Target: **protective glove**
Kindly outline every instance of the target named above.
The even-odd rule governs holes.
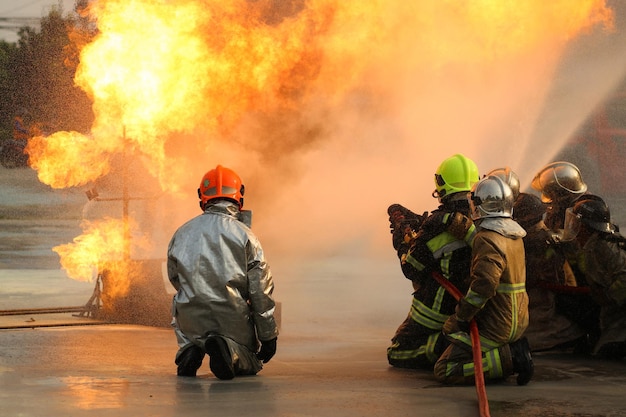
[[[399,204],[391,204],[387,211],[389,215],[390,231],[392,235],[392,242],[394,249],[398,250],[401,245],[410,243],[410,240],[414,238],[418,229],[427,215],[427,211],[421,216],[417,214]]]
[[[450,315],[444,323],[442,330],[443,334],[447,335],[459,332],[465,332],[469,334],[470,328],[469,322],[457,319],[458,318],[455,312],[454,314]]]
[[[265,363],[269,362],[276,352],[277,344],[277,338],[266,341],[261,341],[261,347],[259,351],[256,355],[257,359]]]
[[[393,234],[396,230],[405,228],[407,224],[412,225],[416,230],[421,223],[427,216],[427,212],[421,215],[415,213],[403,206],[399,204],[393,204],[389,206],[387,211],[389,216],[390,228],[390,232]]]
[[[393,204],[388,207],[387,211],[389,216],[390,230],[392,234],[398,229],[400,229],[401,224],[406,220],[405,213],[408,210],[399,204]]]

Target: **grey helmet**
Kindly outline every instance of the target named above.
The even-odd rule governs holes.
[[[559,203],[564,202],[568,204],[587,191],[587,186],[583,179],[580,171],[577,166],[569,162],[557,161],[547,165],[536,174],[531,184],[532,188],[541,192],[541,198],[544,203],[550,203],[554,202]]]
[[[494,175],[499,177],[506,183],[508,184],[512,191],[514,200],[518,200],[517,199],[520,193],[520,183],[519,178],[516,173],[508,167],[494,169],[485,175],[486,176]]]
[[[512,210],[514,202],[512,191],[508,184],[499,177],[495,175],[491,175],[485,177],[475,184],[470,193],[469,199],[471,216],[473,220],[496,217],[503,218],[510,218],[512,215]]]

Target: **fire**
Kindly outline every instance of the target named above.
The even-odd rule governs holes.
[[[567,0],[544,2],[540,0],[534,0],[522,2],[506,2],[495,0],[481,0],[457,4],[460,33],[473,38],[470,42],[479,48],[463,55],[464,59],[468,57],[490,60],[507,55],[523,53],[542,46],[551,40],[556,44],[563,44],[583,32],[589,30],[598,24],[605,25],[609,30],[612,26],[612,13],[603,0],[583,0],[574,4]],[[465,41],[461,45],[469,43]]]
[[[107,158],[102,157],[107,153],[107,149],[102,149],[101,142],[75,132],[60,132],[55,133],[48,137],[38,136],[31,139],[28,146],[29,157],[32,162],[32,167],[38,171],[39,180],[55,188],[62,188],[83,185],[96,180],[109,172],[110,167]]]
[[[149,244],[149,240],[139,234],[135,223],[131,220],[127,223],[122,220],[111,218],[106,218],[95,222],[84,221],[82,226],[84,233],[74,239],[74,242],[54,247],[53,250],[61,256],[61,265],[69,277],[81,281],[93,281],[95,274],[106,270],[109,279],[110,293],[117,295],[124,295],[128,290],[129,282],[127,277],[132,276],[133,265],[130,261],[130,251],[134,248],[141,247],[146,248]],[[132,241],[132,247],[128,246]]]
[[[75,83],[92,97],[95,120],[88,138],[75,132],[61,132],[29,144],[31,163],[39,172],[42,181],[56,188],[83,185],[108,172],[107,162],[114,154],[132,151],[147,159],[146,165],[164,190],[176,190],[180,183],[179,169],[166,150],[177,146],[173,141],[195,141],[199,149],[208,150],[216,140],[228,140],[229,134],[243,118],[255,113],[267,114],[299,106],[323,93],[329,103],[340,99],[353,89],[367,87],[382,91],[393,86],[377,85],[370,75],[398,66],[438,68],[453,62],[477,63],[522,53],[550,40],[560,44],[599,24],[611,25],[612,15],[604,0],[560,1],[503,2],[498,0],[482,0],[470,2],[391,2],[387,1],[347,2],[332,0],[275,2],[239,0],[220,2],[194,0],[170,1],[145,0],[141,1],[101,0],[91,4],[90,15],[100,31],[93,40],[82,47]],[[398,62],[399,51],[407,51]],[[181,139],[180,133],[194,136]],[[411,46],[419,55],[410,53]],[[70,170],[62,175],[54,172]]]
[[[175,192],[188,182],[190,160],[197,164],[219,159],[211,153],[220,146],[253,150],[276,165],[291,161],[291,157],[313,142],[320,145],[340,139],[321,129],[282,130],[314,112],[321,119],[315,123],[330,125],[340,103],[348,102],[356,91],[369,96],[371,102],[384,102],[407,91],[407,80],[417,79],[407,94],[419,94],[434,72],[451,67],[487,69],[497,60],[518,58],[546,45],[560,50],[570,39],[601,24],[610,29],[613,15],[605,0],[529,0],[524,2],[480,0],[470,2],[446,1],[236,0],[226,1],[190,0],[98,0],[90,5],[89,16],[99,31],[92,40],[81,47],[75,81],[92,99],[95,121],[89,133],[59,132],[30,141],[27,151],[41,181],[57,189],[88,184],[111,174],[111,159],[121,154],[141,160],[154,180],[149,186],[164,192]],[[109,220],[86,224],[85,233],[70,244],[54,248],[71,277],[82,279],[92,275],[92,267],[122,256],[124,233],[119,221]],[[260,123],[274,115],[278,123]],[[365,116],[358,124],[370,121]]]

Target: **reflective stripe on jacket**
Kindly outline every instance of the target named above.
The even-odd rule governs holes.
[[[458,239],[447,231],[447,220],[451,213],[440,207],[432,213],[425,221],[422,228],[418,232],[418,236],[406,253],[399,253],[404,274],[417,285],[410,314],[413,321],[424,327],[425,333],[441,330],[443,324],[449,315],[453,313],[457,303],[453,296],[446,292],[431,275],[433,270],[440,272],[458,288],[462,291],[466,291],[468,279],[471,255],[471,240],[474,236],[475,226],[471,225],[466,236],[467,241]]]
[[[459,306],[458,317],[462,320],[468,320],[475,316],[478,324],[481,336],[492,341],[497,345],[505,344],[520,338],[528,325],[528,298],[525,288],[525,257],[523,241],[521,237],[506,237],[496,231],[479,228],[473,244],[470,288]]]

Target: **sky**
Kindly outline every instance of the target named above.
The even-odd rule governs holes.
[[[73,8],[75,0],[0,0],[0,28],[0,39],[10,42],[17,41],[17,30],[21,25],[10,22],[5,22],[4,18],[40,18],[48,13],[51,6],[62,4],[64,12],[70,12]],[[6,26],[16,27],[16,29],[7,29]]]

